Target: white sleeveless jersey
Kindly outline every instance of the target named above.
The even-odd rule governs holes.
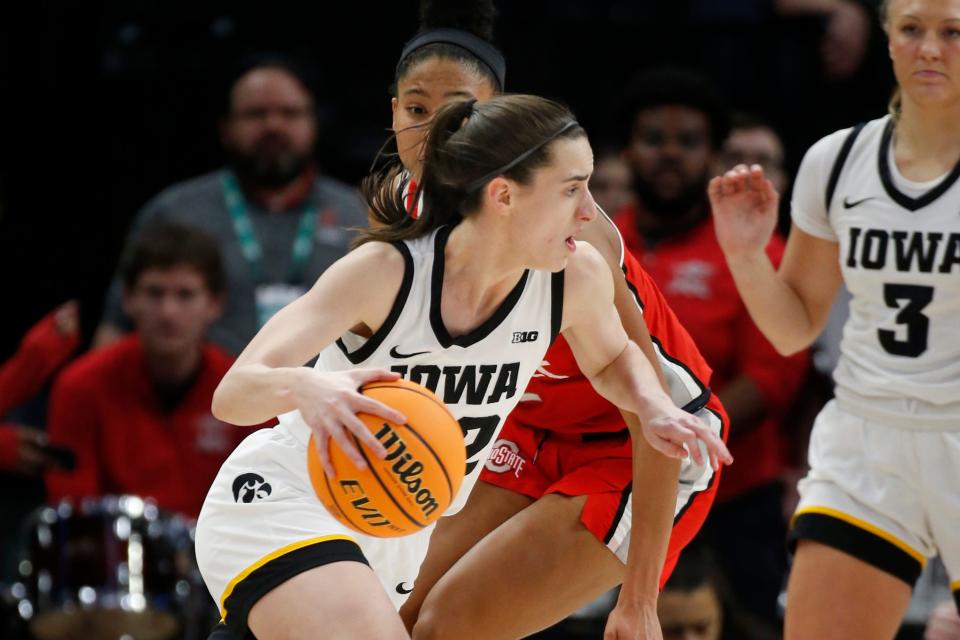
[[[795,225],[809,234],[839,243],[839,258],[844,280],[851,293],[850,316],[844,328],[840,358],[834,375],[837,400],[855,413],[875,420],[913,428],[960,430],[960,179],[960,163],[947,175],[929,183],[910,182],[900,175],[892,156],[893,123],[889,116],[867,123],[856,138],[838,174],[829,204],[826,195],[837,158],[851,130],[839,131],[819,141],[806,154],[797,177],[791,209]]]
[[[327,371],[363,367],[382,367],[400,373],[402,377],[430,388],[442,399],[460,423],[464,434],[467,457],[466,475],[456,498],[447,513],[452,514],[461,508],[474,485],[505,418],[518,402],[560,327],[563,297],[563,272],[528,271],[487,321],[466,335],[454,337],[449,335],[441,317],[441,297],[444,269],[444,249],[450,229],[445,227],[423,238],[395,243],[405,258],[405,271],[401,288],[385,323],[369,339],[348,333],[320,354],[316,367]]]

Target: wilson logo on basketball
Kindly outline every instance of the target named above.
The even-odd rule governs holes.
[[[354,434],[349,435],[366,464],[359,469],[339,446],[329,445],[330,465],[334,473],[328,476],[318,457],[316,434],[312,433],[307,448],[307,468],[311,484],[317,496],[333,517],[342,524],[360,533],[381,537],[406,535],[422,529],[438,519],[451,504],[465,475],[467,450],[464,438],[470,427],[462,428],[451,412],[435,394],[423,386],[404,380],[370,382],[360,389],[364,395],[395,408],[407,416],[404,424],[391,423],[371,414],[360,412],[356,416],[385,449],[385,458],[378,457]]]
[[[424,516],[430,516],[439,506],[431,491],[427,488],[422,486],[424,481],[419,477],[425,467],[420,460],[415,459],[411,453],[407,451],[407,445],[388,423],[383,423],[382,427],[375,435],[387,451],[385,460],[393,463],[390,469],[392,471],[394,480],[404,486],[406,492],[419,507]]]

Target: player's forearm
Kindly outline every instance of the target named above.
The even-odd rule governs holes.
[[[766,254],[760,254],[756,256],[732,258],[728,256],[728,265],[735,281],[738,291],[753,321],[779,353],[786,356],[791,355],[809,346],[817,336],[819,329],[812,323],[808,312],[799,295],[780,278]]]
[[[637,415],[641,421],[646,420],[660,412],[664,407],[673,406],[672,400],[663,389],[660,380],[648,359],[634,342],[628,341],[622,352],[604,369],[589,378],[596,391],[613,404],[623,410]]]
[[[659,580],[666,557],[675,509],[680,466],[680,461],[666,457],[652,448],[641,433],[639,422],[635,416],[624,415],[632,435],[633,447],[633,469],[632,518],[629,550],[626,571],[620,594],[620,603],[636,607],[655,605],[659,590]]]
[[[228,423],[242,426],[257,425],[296,408],[295,390],[302,377],[307,375],[313,370],[303,367],[281,367],[273,368],[260,364],[248,364],[233,367],[223,379],[214,393],[212,404],[212,412],[216,418]]]

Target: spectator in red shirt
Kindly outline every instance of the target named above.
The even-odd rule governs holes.
[[[42,429],[43,421],[44,392],[48,381],[76,349],[80,341],[78,304],[71,300],[48,314],[27,332],[14,355],[0,365],[0,484],[4,489],[0,497],[0,583],[14,581],[17,577],[23,519],[44,502],[43,472],[66,463],[47,448],[47,433]]]
[[[714,90],[699,76],[678,70],[660,69],[649,71],[637,78],[629,97],[629,144],[624,155],[632,169],[637,202],[624,207],[615,218],[628,246],[661,288],[668,302],[692,336],[714,372],[713,390],[722,398],[730,416],[729,446],[737,462],[724,472],[715,504],[701,535],[713,548],[738,605],[775,628],[779,625],[776,601],[786,570],[785,542],[786,528],[781,509],[782,494],[779,427],[807,371],[807,353],[801,353],[787,359],[779,355],[753,324],[740,298],[714,234],[705,188],[729,127],[729,117]],[[783,252],[783,239],[775,238],[767,249],[776,261]]]
[[[23,339],[16,353],[8,360],[0,365],[0,417],[6,416],[11,410],[36,396],[51,377],[64,363],[76,349],[80,342],[78,305],[75,301],[69,301],[51,312],[30,329]],[[38,476],[45,469],[56,465],[58,461],[42,448],[47,439],[44,430],[19,424],[0,422],[0,472],[12,472],[28,476]]]
[[[137,331],[109,346],[86,354],[70,365],[57,380],[51,397],[48,427],[51,442],[71,447],[76,453],[76,468],[70,472],[51,472],[46,477],[49,500],[111,494],[134,494],[155,499],[160,507],[196,517],[207,490],[224,459],[250,431],[217,421],[210,412],[213,391],[233,361],[224,351],[206,341],[206,330],[220,312],[225,276],[216,243],[201,231],[165,223],[150,224],[123,261],[124,305]]]

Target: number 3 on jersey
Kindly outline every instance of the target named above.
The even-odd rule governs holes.
[[[918,357],[926,351],[928,346],[929,318],[921,311],[933,300],[934,287],[926,286],[886,283],[884,287],[884,299],[887,306],[900,310],[895,319],[897,325],[906,325],[906,338],[898,341],[896,330],[878,329],[879,342],[886,351],[894,355],[908,357]]]
[[[498,415],[483,417],[464,417],[459,420],[466,444],[466,453],[467,463],[465,475],[469,475],[481,460],[473,459],[484,451],[493,438],[500,420]],[[471,431],[476,434],[470,442],[470,435]]]

